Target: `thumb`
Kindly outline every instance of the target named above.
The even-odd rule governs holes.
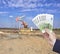
[[[51,31],[49,29],[45,29],[45,32],[49,34],[50,35],[51,35]]]

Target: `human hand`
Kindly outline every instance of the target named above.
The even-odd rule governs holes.
[[[56,37],[55,33],[50,31],[49,29],[45,29],[45,33],[42,34],[45,39],[47,40],[50,45],[54,46],[54,45],[56,41]]]

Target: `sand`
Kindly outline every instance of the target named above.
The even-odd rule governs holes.
[[[52,51],[53,47],[49,45],[47,41],[39,34],[41,34],[40,31],[37,30],[32,33],[31,31],[32,34],[30,35],[31,34],[26,35],[28,34],[24,35],[20,34],[15,30],[10,29],[12,30],[10,30],[6,29],[8,30],[4,29],[6,30],[2,29],[0,31],[0,54],[57,54],[57,53]],[[60,38],[60,30],[54,30],[57,35],[58,38]]]
[[[0,38],[0,54],[58,54],[52,51],[52,46],[49,45],[48,42],[42,37],[40,36],[19,35],[19,38],[17,34],[14,34],[12,36],[14,36],[17,35],[17,37],[16,38],[10,38],[9,36],[8,38]],[[11,35],[11,34],[10,34]]]

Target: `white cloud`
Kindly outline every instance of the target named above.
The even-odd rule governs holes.
[[[8,5],[8,7],[23,7],[23,0],[9,0],[11,1],[7,1]]]
[[[1,4],[2,2],[5,6],[12,7],[16,7],[29,8],[34,8],[39,6],[40,7],[46,7],[55,6],[56,8],[56,6],[59,7],[60,7],[60,3],[51,3],[53,2],[47,3],[47,0],[1,0]],[[44,2],[45,2],[45,3],[44,4]]]
[[[12,18],[13,16],[12,15],[8,16]]]
[[[7,12],[0,12],[0,14],[5,14],[9,12]]]
[[[11,7],[20,7],[27,8],[25,7],[30,8],[36,7],[37,3],[42,3],[39,1],[43,1],[41,0],[4,0],[0,1],[6,6]],[[44,1],[46,0],[42,0]]]
[[[59,3],[55,5],[58,7],[60,7],[60,3]]]
[[[36,9],[32,8],[33,9],[30,8],[26,9],[28,8],[22,10],[19,12],[31,11],[38,11],[40,9],[38,9],[34,8]]]
[[[37,7],[36,4],[31,3],[29,4],[25,3],[23,8],[33,8]]]
[[[44,6],[49,7],[53,5],[53,3],[48,3],[50,4],[46,3],[45,4]]]
[[[29,9],[25,9],[21,10],[21,12],[32,11],[43,13],[60,13],[60,10],[54,9],[50,9],[38,8],[40,9],[36,8],[35,9],[33,8],[34,9],[27,8]]]
[[[38,7],[41,8],[49,7],[47,8],[53,7],[51,8],[58,7],[60,8],[60,3],[51,3],[53,2],[47,3],[47,0],[1,0],[3,3],[4,4],[9,7],[17,7],[15,8],[19,7],[23,9],[21,10],[22,12],[25,11],[35,11],[33,10],[37,11],[39,9],[35,9]],[[51,11],[52,12],[54,11],[50,10],[49,9],[49,13]],[[42,8],[42,12],[44,11]],[[45,2],[45,3],[44,4],[44,2]],[[0,8],[1,8],[1,7],[0,6]]]
[[[58,11],[55,9],[48,9],[47,12],[50,13],[56,13]]]
[[[8,6],[8,7],[22,7],[25,8],[25,7],[32,7],[32,5],[34,5],[33,7],[36,7],[36,5],[38,5],[39,3],[40,5],[42,4],[43,6],[51,6],[53,4],[54,5],[56,4],[58,6],[60,5],[60,3],[52,3],[51,1],[50,3],[47,3],[47,0],[1,0],[0,3],[2,3]],[[46,3],[44,3],[45,1]],[[42,3],[40,4],[40,3]]]
[[[7,3],[3,0],[1,1],[3,2],[1,3],[5,4]]]

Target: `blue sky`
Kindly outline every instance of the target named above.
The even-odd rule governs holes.
[[[22,19],[28,23],[28,27],[31,27],[36,28],[36,27],[32,21],[32,20],[36,15],[45,13],[49,14],[53,14],[54,16],[54,28],[60,28],[60,0],[0,0],[0,28],[18,28],[18,22],[15,21],[17,20],[15,20],[17,16],[26,16]],[[21,23],[20,26],[21,27],[22,27]]]

